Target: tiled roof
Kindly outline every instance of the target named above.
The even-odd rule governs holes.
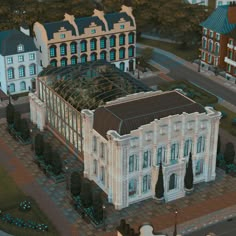
[[[178,114],[182,114],[183,112],[190,113],[198,112],[203,114],[206,110],[199,104],[187,98],[183,95],[175,91],[163,93],[162,94],[152,95],[148,97],[143,98],[118,104],[101,106],[95,110],[94,117],[94,123],[93,128],[101,135],[106,138],[106,134],[108,130],[113,130],[117,131],[120,135],[129,134],[132,130],[136,130],[141,126],[149,123],[155,120],[172,115]]]
[[[4,31],[0,32],[0,54],[4,56],[9,55],[13,55],[18,53],[17,51],[17,47],[19,44],[23,44],[24,46],[24,52],[38,51],[37,50],[37,49],[32,38],[31,37],[26,35],[22,32],[17,30],[7,30],[9,31]]]
[[[57,33],[63,26],[67,31],[71,31],[72,33],[72,35],[76,35],[76,32],[73,26],[74,25],[72,25],[67,21],[59,21],[57,22],[47,23],[43,24],[47,33],[48,40],[55,38],[53,36],[53,35],[56,31]]]
[[[105,31],[105,26],[103,22],[96,16],[92,16],[90,17],[77,18],[76,17],[75,22],[78,28],[79,34],[84,34],[84,30],[85,28],[89,28],[90,24],[94,22],[97,26],[101,26],[103,31]]]
[[[200,24],[201,26],[211,30],[222,34],[226,34],[230,32],[235,28],[236,28],[236,24],[230,24],[228,18],[228,8],[231,6],[225,5],[221,6],[218,6],[215,10],[205,21]]]
[[[131,17],[124,12],[117,12],[119,13],[115,13],[105,14],[104,16],[108,24],[108,26],[109,30],[113,29],[115,23],[118,23],[122,17],[125,21],[130,21],[132,27],[133,25],[134,27],[134,23]]]

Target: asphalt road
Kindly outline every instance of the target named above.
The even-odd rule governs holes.
[[[217,224],[213,225],[190,234],[185,235],[187,236],[205,236],[209,233],[211,232],[216,234],[218,236],[236,236],[236,218],[233,218],[232,221],[228,221],[226,220]]]
[[[15,109],[21,113],[21,114],[25,113],[29,113],[30,111],[30,107],[29,103],[22,103],[24,104],[19,104],[15,105]],[[5,107],[1,107],[3,108],[0,108],[0,119],[5,117],[6,115],[5,110],[6,112],[6,108]]]
[[[196,70],[196,72],[184,66],[181,61],[179,62],[169,57],[164,55],[154,51],[152,59],[153,60],[162,66],[163,66],[170,70],[170,71],[167,75],[176,80],[187,80],[197,85],[220,98],[225,100],[230,103],[234,105],[236,105],[236,93],[231,90],[230,90],[225,87],[223,87],[219,84],[203,76],[198,72]],[[140,51],[140,49],[137,49],[138,54]]]

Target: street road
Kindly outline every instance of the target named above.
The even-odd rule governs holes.
[[[21,113],[21,114],[28,113],[30,112],[30,108],[29,103],[22,103],[24,104],[19,104],[15,105],[15,109]],[[5,117],[6,115],[5,113],[6,109],[7,108],[4,107],[0,108],[0,119]]]
[[[201,87],[220,98],[221,98],[234,105],[236,105],[236,93],[229,89],[220,85],[220,84],[216,83],[213,81],[205,77],[200,73],[196,71],[196,72],[184,66],[182,61],[178,62],[171,58],[160,53],[154,51],[152,59],[153,60],[162,66],[163,66],[170,70],[170,71],[167,75],[176,80],[187,80]],[[137,49],[137,53],[140,53],[140,49]]]
[[[224,221],[217,224],[213,225],[190,234],[185,235],[187,236],[205,236],[209,233],[211,232],[216,234],[216,236],[236,236],[236,218],[233,218],[232,221],[230,221],[224,220]]]

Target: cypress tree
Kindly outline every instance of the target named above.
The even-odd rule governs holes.
[[[7,123],[10,125],[14,123],[14,116],[15,110],[14,106],[10,103],[9,103],[6,108],[6,113]]]
[[[81,187],[82,178],[80,174],[80,173],[75,171],[75,172],[72,173],[70,177],[70,187],[71,193],[73,196],[77,196],[80,195]]]
[[[193,172],[192,159],[192,155],[190,151],[189,157],[188,166],[187,164],[186,171],[184,180],[185,186],[185,188],[189,190],[193,188]]]
[[[158,177],[158,178],[155,188],[155,194],[156,198],[162,198],[164,195],[164,185],[163,176],[162,167],[162,163],[160,162]]]
[[[34,147],[35,153],[38,157],[39,156],[43,155],[44,151],[44,138],[42,134],[40,133],[36,134],[36,135],[34,139]]]

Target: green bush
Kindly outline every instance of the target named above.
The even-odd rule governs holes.
[[[224,118],[227,118],[227,113],[225,111],[221,111],[222,116],[222,120]]]
[[[232,121],[232,125],[235,126],[236,126],[236,118],[233,118]]]
[[[36,135],[34,139],[34,146],[35,154],[38,156],[43,155],[44,151],[44,139],[42,134],[40,133],[36,134]]]

